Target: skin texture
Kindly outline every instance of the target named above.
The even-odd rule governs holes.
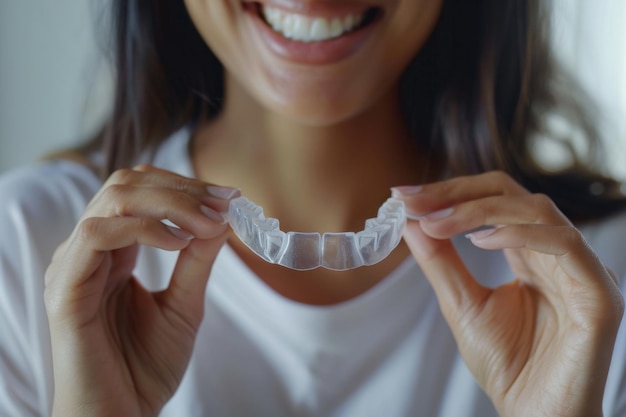
[[[214,215],[227,207],[228,199],[209,195],[208,184],[233,184],[291,231],[357,231],[389,195],[389,188],[401,184],[430,183],[420,189],[401,187],[394,191],[421,220],[408,223],[403,244],[386,261],[376,266],[340,273],[328,271],[295,272],[261,262],[233,238],[229,242],[256,274],[276,291],[296,301],[314,304],[331,304],[350,299],[376,284],[411,252],[431,282],[465,361],[503,416],[599,416],[608,363],[624,303],[614,281],[572,225],[546,197],[531,195],[501,172],[434,183],[419,168],[427,159],[412,143],[399,110],[397,84],[403,68],[418,51],[435,25],[443,1],[419,0],[380,0],[373,4],[384,9],[384,17],[361,50],[340,62],[322,66],[303,66],[275,57],[259,44],[238,1],[186,0],[187,8],[202,37],[225,65],[227,98],[219,118],[201,125],[193,136],[190,154],[198,179],[189,179],[147,166],[115,172],[91,202],[71,236],[59,247],[47,272],[45,300],[51,329],[55,383],[54,416],[156,415],[177,388],[188,363],[197,328],[202,320],[204,293],[213,260],[221,246],[230,238],[227,227]],[[503,249],[518,280],[495,290],[481,288],[461,263],[449,239],[482,225],[499,226],[490,236],[474,234],[471,242],[484,249]],[[168,289],[153,294],[140,287],[132,275],[139,244],[181,252]],[[335,1],[281,2],[302,8],[330,7]],[[159,222],[168,218],[183,230],[173,230]]]
[[[57,249],[46,275],[45,301],[50,323],[56,388],[53,415],[62,416],[89,415],[106,415],[143,416],[156,415],[178,386],[190,357],[196,332],[202,318],[207,280],[215,256],[227,237],[227,226],[214,220],[217,211],[223,211],[228,203],[227,199],[211,196],[207,190],[207,184],[146,166],[116,172],[93,199],[72,235]],[[139,284],[132,275],[139,244],[181,251],[168,289],[151,294]],[[186,230],[171,229],[159,221],[168,218]],[[236,190],[224,190],[235,196],[239,194]]]
[[[599,261],[577,229],[558,210],[546,196],[528,193],[504,173],[494,172],[473,177],[465,177],[415,188],[400,187],[393,193],[405,200],[410,214],[424,216],[421,220],[410,222],[405,232],[405,240],[435,290],[443,313],[452,330],[462,355],[478,382],[490,397],[502,416],[601,416],[602,397],[616,333],[624,310],[624,302],[615,278]],[[473,244],[483,249],[504,251],[516,279],[510,283],[494,289],[484,288],[477,283],[458,256],[451,242],[451,237],[485,225],[497,227],[468,234]]]

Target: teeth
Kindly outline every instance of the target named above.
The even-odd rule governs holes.
[[[317,42],[339,37],[357,27],[363,21],[363,15],[349,15],[341,19],[337,18],[328,19],[323,17],[308,17],[303,15],[285,12],[284,10],[274,8],[267,6],[263,6],[262,13],[267,23],[276,31],[280,33],[287,38],[304,42]]]

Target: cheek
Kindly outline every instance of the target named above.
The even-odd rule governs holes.
[[[188,10],[197,29],[224,66],[227,72],[229,101],[237,96],[247,100],[251,99],[267,109],[307,124],[320,125],[332,124],[363,112],[393,88],[405,68],[427,38],[438,17],[441,1],[427,1],[411,0],[399,5],[390,16],[386,27],[363,54],[345,62],[323,67],[293,65],[277,60],[257,44],[246,26],[244,13],[238,2],[211,0],[185,0]]]
[[[196,29],[209,47],[220,60],[223,64],[229,61],[239,61],[238,55],[231,52],[240,50],[240,35],[237,26],[237,22],[238,16],[241,12],[237,4],[230,1],[216,0],[184,0],[187,10]]]
[[[409,0],[400,5],[394,16],[394,22],[388,33],[388,39],[387,43],[389,46],[386,51],[387,57],[386,61],[396,67],[405,68],[413,58],[417,55],[432,33],[440,17],[443,4],[443,0],[428,0],[424,1],[416,0]]]

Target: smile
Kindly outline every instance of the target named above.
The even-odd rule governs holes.
[[[329,65],[343,60],[355,54],[367,44],[384,18],[384,12],[382,8],[359,2],[290,2],[274,0],[259,0],[255,1],[242,1],[252,41],[263,48],[267,48],[273,55],[283,60],[306,65]],[[291,3],[289,8],[284,6]]]
[[[380,13],[380,9],[373,7],[368,9],[360,13],[355,12],[332,16],[325,16],[305,15],[266,5],[259,3],[255,3],[256,9],[259,16],[272,30],[286,38],[295,41],[306,43],[317,42],[321,42],[338,38],[357,30],[373,22]]]
[[[323,17],[310,17],[298,14],[286,12],[269,6],[262,7],[262,13],[265,20],[275,31],[280,33],[287,38],[303,42],[317,42],[336,38],[357,28],[364,20],[365,13],[358,15],[349,15],[343,18],[337,17],[331,19]]]

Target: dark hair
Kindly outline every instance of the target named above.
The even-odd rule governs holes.
[[[531,151],[533,141],[541,136],[557,140],[546,127],[545,114],[558,111],[575,124],[593,151],[601,148],[599,136],[588,113],[573,94],[573,84],[556,66],[550,54],[547,41],[548,19],[541,0],[445,0],[440,20],[428,41],[406,70],[401,80],[402,102],[408,126],[430,157],[443,162],[452,175],[465,175],[494,170],[505,170],[529,190],[548,194],[572,220],[585,220],[604,216],[626,206],[626,202],[616,182],[591,170],[593,159],[587,158],[585,166],[572,149],[572,164],[567,170],[557,173],[546,171],[534,158]],[[140,152],[152,148],[183,126],[194,125],[219,113],[223,96],[223,68],[196,30],[182,1],[156,0],[115,0],[113,13],[115,64],[117,78],[114,111],[103,135],[107,158],[104,175],[130,164]],[[605,192],[599,196],[590,188],[599,183]]]

